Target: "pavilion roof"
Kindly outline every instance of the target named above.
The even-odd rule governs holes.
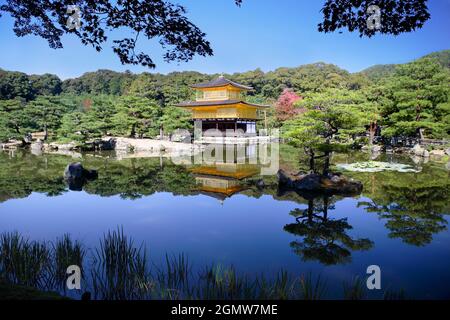
[[[237,83],[225,78],[224,76],[219,76],[219,77],[208,82],[191,85],[192,88],[198,88],[196,89],[207,88],[221,87],[225,86],[230,85],[240,89],[247,90],[253,90],[253,88],[249,86],[244,85]]]

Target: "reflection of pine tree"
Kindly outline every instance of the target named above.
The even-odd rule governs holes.
[[[447,229],[447,222],[443,216],[446,209],[448,196],[446,188],[438,187],[419,187],[411,188],[411,186],[400,187],[399,186],[384,186],[384,195],[383,199],[372,200],[371,202],[360,202],[358,206],[364,206],[366,211],[378,213],[379,217],[387,220],[385,225],[390,231],[389,236],[392,238],[400,238],[406,243],[418,246],[423,246],[431,242],[433,234],[443,231]]]
[[[336,220],[328,218],[328,210],[334,210],[334,205],[329,201],[329,197],[324,196],[319,204],[318,199],[311,198],[308,202],[308,208],[304,210],[295,209],[289,213],[296,218],[296,223],[289,224],[284,227],[284,230],[295,235],[302,237],[304,239],[293,241],[290,245],[296,254],[302,256],[304,261],[313,260],[317,260],[322,263],[328,265],[351,262],[351,251],[358,250],[368,250],[373,246],[373,242],[366,238],[358,239],[354,239],[345,232],[353,228],[348,223],[346,218]]]

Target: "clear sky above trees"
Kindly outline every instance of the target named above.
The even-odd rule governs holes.
[[[432,17],[421,30],[396,37],[390,36],[376,36],[370,39],[359,38],[358,33],[349,34],[349,32],[325,34],[317,32],[317,24],[323,19],[320,10],[324,1],[301,1],[287,0],[282,2],[246,0],[239,9],[231,0],[214,1],[214,4],[206,5],[200,1],[179,0],[188,10],[187,17],[204,32],[214,51],[214,57],[197,57],[189,63],[165,63],[162,58],[163,52],[156,41],[140,41],[139,50],[148,50],[158,67],[156,71],[164,72],[188,69],[211,73],[243,71],[260,67],[264,70],[270,70],[280,66],[294,66],[308,62],[323,61],[335,63],[351,71],[355,71],[376,63],[391,63],[404,62],[433,51],[447,48],[450,41],[447,31],[450,27],[450,23],[447,17],[450,7],[450,2],[442,0],[429,0],[429,6]],[[101,53],[97,53],[94,49],[82,46],[77,39],[72,36],[63,37],[65,48],[61,50],[50,50],[46,41],[35,37],[16,38],[12,30],[12,20],[5,14],[0,20],[1,29],[7,31],[0,34],[0,41],[11,49],[0,52],[1,68],[22,71],[29,73],[56,73],[64,78],[79,75],[83,72],[100,68],[106,68],[123,71],[128,68],[135,72],[144,71],[143,67],[122,66],[116,55],[108,48],[113,44],[109,42]],[[235,47],[241,48],[238,59],[230,59],[235,53]],[[126,37],[126,32],[118,35]],[[222,12],[219,16],[213,12]]]

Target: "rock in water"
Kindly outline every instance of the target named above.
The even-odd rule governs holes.
[[[64,178],[67,182],[70,190],[75,191],[81,191],[83,186],[86,181],[93,180],[97,178],[98,174],[96,170],[88,170],[83,167],[81,163],[77,162],[68,164],[64,172]]]
[[[315,173],[303,175],[297,178],[289,174],[282,170],[279,170],[277,175],[281,186],[292,189],[299,192],[312,193],[334,194],[347,195],[351,196],[360,194],[362,192],[363,186],[361,182],[346,178],[338,174],[333,174],[331,173],[327,176]]]
[[[263,179],[259,179],[256,183],[257,188],[259,189],[263,189],[265,187],[265,183]]]

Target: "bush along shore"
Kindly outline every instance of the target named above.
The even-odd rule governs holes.
[[[327,294],[327,280],[320,275],[304,274],[296,277],[282,270],[272,277],[242,275],[233,266],[225,267],[218,264],[212,264],[195,273],[186,255],[166,255],[165,263],[158,265],[148,259],[145,246],[135,244],[133,240],[124,234],[122,229],[106,232],[97,247],[89,250],[78,241],[73,241],[67,234],[53,242],[30,241],[17,232],[0,234],[0,296],[4,299],[64,299],[66,296],[109,300],[176,299],[224,299],[228,300],[251,299],[297,299],[314,300],[330,298]],[[349,281],[343,283],[341,296],[331,298],[356,300],[369,298],[365,279],[355,277]],[[69,265],[76,265],[80,267],[81,275],[81,290],[77,290],[74,296],[66,286],[67,277],[66,270]],[[404,292],[389,289],[379,293],[378,299],[406,299]]]

